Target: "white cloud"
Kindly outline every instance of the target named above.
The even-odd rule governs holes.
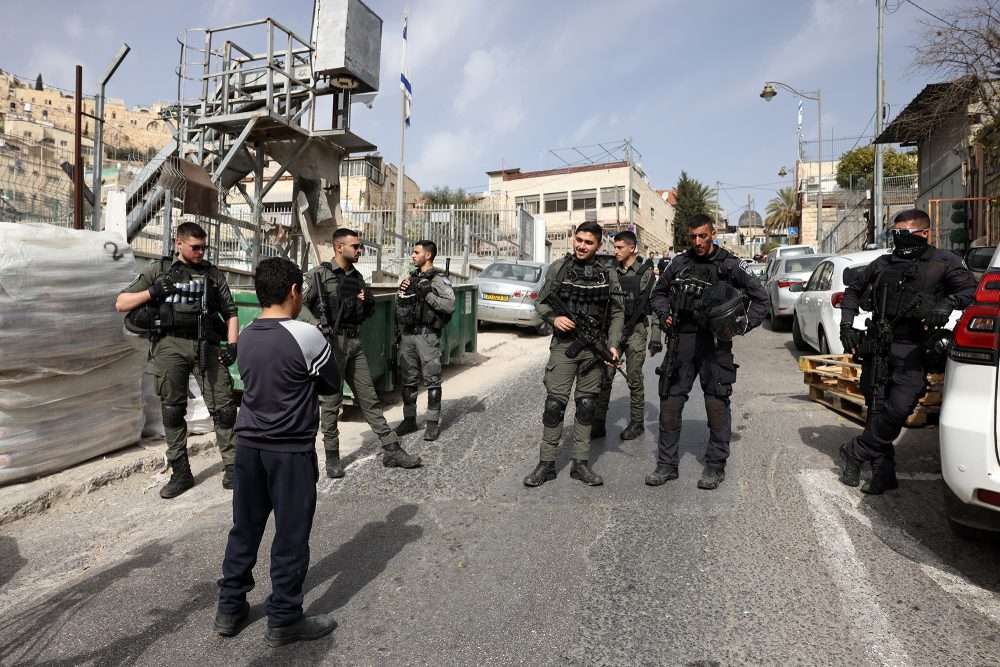
[[[461,113],[467,110],[472,104],[480,101],[489,95],[498,93],[506,89],[503,69],[504,63],[507,59],[502,50],[487,51],[480,49],[475,49],[470,55],[464,67],[462,81],[454,98],[453,105],[454,112]]]
[[[65,31],[71,38],[76,39],[86,34],[87,28],[82,18],[74,14],[70,14],[65,17],[63,21],[63,27]]]

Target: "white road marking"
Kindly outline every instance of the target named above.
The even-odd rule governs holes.
[[[846,514],[868,528],[891,549],[917,563],[927,576],[946,592],[955,597],[963,604],[976,610],[995,624],[1000,626],[1000,601],[995,594],[972,583],[945,563],[934,553],[905,531],[895,526],[890,525],[878,518],[867,515],[860,509],[861,495],[840,484],[829,470],[812,470],[802,473],[809,476],[809,482],[819,488],[828,499]],[[939,474],[932,479],[940,478]],[[905,479],[901,474],[898,478]]]
[[[909,657],[892,631],[888,618],[879,605],[874,590],[870,584],[868,570],[857,554],[853,543],[836,510],[829,501],[828,494],[821,483],[823,476],[830,477],[830,470],[807,470],[799,473],[799,480],[814,518],[825,561],[832,574],[842,601],[858,633],[864,642],[866,653],[879,664],[887,667],[906,666],[912,664]]]

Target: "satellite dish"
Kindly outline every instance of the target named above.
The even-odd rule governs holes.
[[[744,211],[740,216],[738,225],[741,227],[763,227],[763,220],[760,214],[755,211]]]

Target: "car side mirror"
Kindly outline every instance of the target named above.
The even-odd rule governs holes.
[[[797,282],[788,287],[789,292],[798,293],[804,291],[804,285]]]
[[[992,258],[996,250],[996,246],[988,246],[986,247],[976,247],[969,249],[965,256],[964,260],[966,265],[970,270],[982,272],[987,270],[990,266]]]

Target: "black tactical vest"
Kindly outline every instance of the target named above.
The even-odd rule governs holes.
[[[351,326],[359,326],[366,318],[366,302],[361,300],[358,296],[361,291],[366,289],[366,284],[360,273],[356,270],[348,274],[336,271],[334,266],[328,262],[320,264],[329,271],[322,283],[323,295],[318,295],[317,298],[325,297],[328,316],[332,324],[337,321],[339,312],[339,323]]]
[[[619,274],[619,281],[624,292],[625,320],[627,322],[631,320],[641,300],[641,285],[644,274],[651,266],[649,262],[644,262],[634,271],[623,274]]]
[[[874,282],[862,297],[862,307],[874,313],[877,319],[886,318],[892,325],[897,339],[919,339],[923,337],[923,325],[917,310],[922,298],[939,296],[944,290],[943,279],[946,266],[943,262],[932,262],[933,248],[929,248],[914,258],[904,258],[894,255],[890,256],[889,265],[877,274]]]
[[[439,331],[445,327],[451,319],[451,313],[442,313],[434,309],[426,300],[415,297],[418,285],[422,281],[432,281],[436,276],[444,274],[434,267],[425,272],[413,271],[409,277],[410,282],[404,294],[415,298],[405,298],[400,300],[401,307],[399,310],[398,319],[401,324],[409,326],[426,326],[431,327]]]
[[[194,286],[199,282],[204,286],[206,305],[210,319],[215,320],[219,310],[220,300],[217,271],[212,271],[211,265],[205,262],[195,266],[176,261],[171,265],[171,258],[162,258],[161,263],[161,270],[174,285],[176,292],[159,305],[160,324],[165,331],[178,330],[189,332],[197,331],[198,321],[202,306],[200,292],[195,291]]]
[[[608,324],[609,307],[611,299],[611,283],[608,269],[595,262],[591,264],[581,265],[574,260],[571,255],[567,255],[567,259],[559,271],[556,288],[560,298],[567,306],[575,318],[590,318],[602,328]]]

